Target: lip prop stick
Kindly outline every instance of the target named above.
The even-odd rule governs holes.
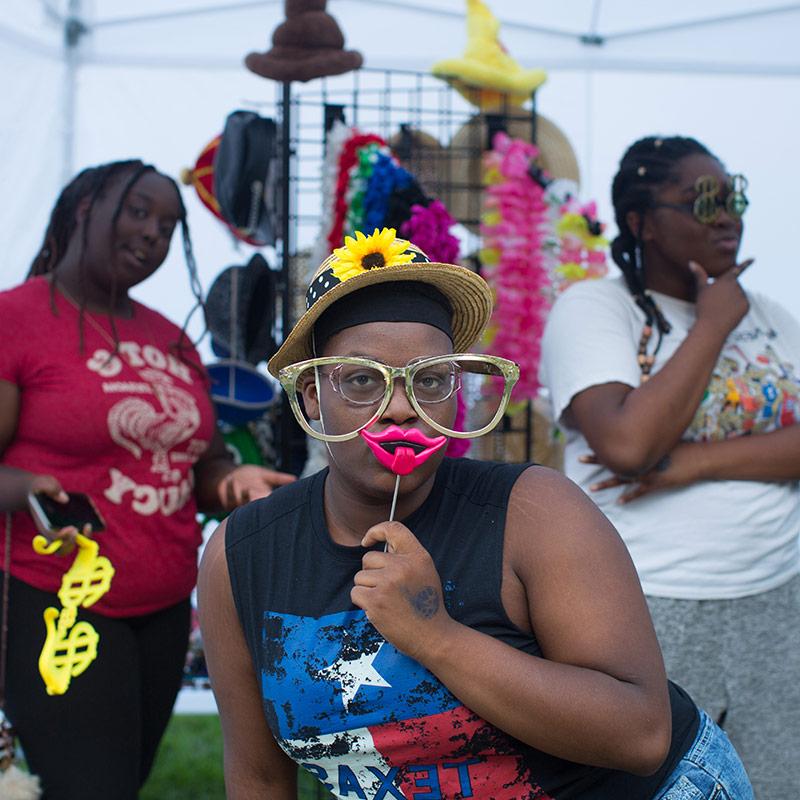
[[[401,476],[409,474],[445,445],[448,438],[442,435],[431,438],[416,429],[402,429],[397,426],[391,426],[377,435],[362,429],[360,434],[381,464],[396,475],[396,479],[389,517],[389,521],[393,521],[395,512]],[[394,445],[393,452],[386,448]],[[386,544],[384,550],[388,549]]]

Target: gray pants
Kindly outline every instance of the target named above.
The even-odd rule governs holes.
[[[651,613],[662,649],[669,678],[685,688],[699,706],[724,728],[745,764],[758,800],[798,800],[800,796],[800,575],[785,584],[762,594],[731,600],[683,600],[647,597]]]

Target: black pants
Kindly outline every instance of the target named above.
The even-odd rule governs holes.
[[[44,609],[49,606],[61,608],[58,598],[11,578],[9,604],[6,712],[17,731],[28,766],[42,781],[44,800],[135,800],[152,767],[158,745],[166,727],[180,686],[187,649],[190,617],[190,600],[152,614],[122,619],[108,618],[80,608],[76,619],[90,621],[99,635],[97,659],[80,675],[73,678],[65,695],[49,696],[38,670],[38,658],[45,639]]]

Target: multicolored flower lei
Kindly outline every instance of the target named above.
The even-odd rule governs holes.
[[[363,134],[338,122],[330,132],[323,173],[323,219],[331,219],[330,228],[322,231],[314,247],[311,264],[319,264],[331,252],[340,244],[346,234],[356,234],[356,239],[348,238],[360,248],[363,244],[358,238],[360,229],[400,228],[401,234],[419,247],[435,262],[457,263],[459,254],[459,240],[449,232],[455,222],[441,202],[427,197],[411,174],[402,167],[383,139],[373,134]],[[334,267],[334,272],[342,281],[362,271],[349,255],[343,261],[346,266]],[[463,456],[470,446],[470,441],[453,439],[448,446],[447,455]],[[466,410],[459,394],[458,418],[463,419]]]
[[[581,205],[577,198],[577,187],[569,181],[554,181],[546,187],[545,200],[550,208],[554,237],[550,244],[554,257],[550,267],[554,293],[558,294],[577,281],[602,277],[608,273],[607,258],[608,241],[603,235],[606,226],[598,220],[595,201]]]

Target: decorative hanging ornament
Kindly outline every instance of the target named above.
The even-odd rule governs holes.
[[[524,69],[508,52],[499,39],[500,24],[483,0],[467,0],[467,45],[462,57],[442,60],[434,64],[431,69],[433,75],[445,80],[468,101],[484,111],[505,107],[522,105],[546,79],[546,72],[541,69]]]

